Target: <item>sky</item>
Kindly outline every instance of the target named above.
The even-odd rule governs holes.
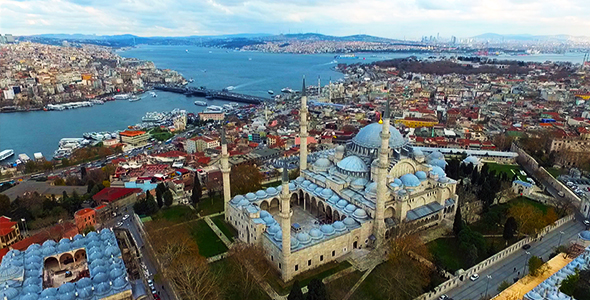
[[[11,33],[15,35],[28,35],[50,33],[75,33],[105,35],[130,34],[141,36],[172,36],[213,35],[247,33],[266,33],[273,34],[314,32],[339,36],[357,34],[366,34],[391,38],[419,39],[422,35],[470,37],[485,33],[551,35],[556,34],[589,35],[590,21],[587,15],[590,10],[590,1],[586,0],[363,0],[134,0],[0,0],[0,33]]]

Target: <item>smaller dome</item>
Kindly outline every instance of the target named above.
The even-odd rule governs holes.
[[[250,204],[250,202],[246,199],[242,199],[238,204],[238,206],[245,206]]]
[[[101,273],[97,273],[97,274],[93,276],[92,280],[94,285],[95,285],[108,281],[108,276],[106,273],[102,272]]]
[[[282,241],[282,231],[278,231],[273,237],[275,241],[280,242]]]
[[[111,285],[107,282],[103,282],[96,285],[95,284],[95,289],[94,291],[96,295],[104,295],[108,293],[111,289]]]
[[[309,234],[313,240],[319,240],[323,238],[324,236],[323,232],[320,230],[316,228],[312,229],[311,229]]]
[[[278,190],[272,187],[268,187],[270,188],[266,189],[266,194],[273,196],[279,193],[279,191],[276,191]]]
[[[342,199],[338,201],[336,205],[337,207],[342,208],[346,207],[347,204],[348,206],[348,202],[346,200]]]
[[[318,186],[314,191],[315,194],[317,195],[321,195],[322,191],[324,190],[323,188]]]
[[[121,254],[121,252],[119,248],[115,246],[108,246],[105,251],[105,254],[108,256],[117,256]]]
[[[377,182],[371,182],[365,189],[365,193],[370,194],[376,194],[377,192]]]
[[[367,218],[367,214],[365,210],[358,208],[360,209],[355,210],[353,214],[354,217],[358,219],[363,219]]]
[[[261,210],[260,214],[260,218],[264,218],[270,216],[271,216],[269,212],[265,210]]]
[[[94,268],[93,267],[92,271],[94,274],[107,273],[108,269],[104,266],[99,266]]]
[[[259,211],[259,207],[252,204],[251,204],[246,207],[246,211],[250,214],[254,214],[258,212]]]
[[[267,233],[273,236],[278,232],[282,229],[281,228],[278,224],[275,224],[273,225],[269,227],[268,226]]]
[[[258,199],[263,199],[267,197],[267,193],[263,190],[258,190],[255,194]]]
[[[399,178],[395,178],[393,182],[399,186],[403,185],[403,183]]]
[[[311,239],[310,235],[304,232],[301,232],[297,234],[297,240],[302,244],[307,244],[311,242]]]
[[[70,248],[70,244],[60,244],[57,246],[57,250],[60,252],[64,252],[69,251],[71,247]]]
[[[7,286],[1,290],[0,291],[0,296],[3,300],[5,298],[9,300],[14,299],[18,296],[18,290],[12,287],[9,287]]]
[[[446,177],[446,173],[445,172],[441,167],[435,166],[434,166],[430,172],[437,175],[439,179]]]
[[[444,155],[438,151],[433,151],[432,153],[428,155],[428,160],[439,159],[444,159]]]
[[[245,199],[244,196],[240,195],[236,195],[230,202],[234,204],[238,204],[241,200]]]
[[[70,282],[67,282],[58,287],[58,294],[63,294],[73,292],[75,291],[75,284]]]
[[[295,180],[295,182],[300,183],[304,182],[305,179],[301,176],[298,176]]]
[[[332,195],[327,201],[330,203],[335,204],[340,200],[340,197],[337,195],[336,194]]]
[[[43,243],[43,247],[50,246],[55,246],[57,243],[55,241],[51,240],[48,240]],[[87,235],[90,236],[90,233]]]
[[[23,288],[22,291],[23,293],[28,294],[35,294],[35,296],[42,291],[41,285],[39,284],[32,284],[34,285],[29,285]]]
[[[579,235],[580,238],[587,241],[590,241],[590,231],[586,230],[584,231],[582,231]]]
[[[313,166],[318,168],[325,169],[329,168],[331,165],[331,163],[329,159],[325,158],[320,158],[314,162]]]
[[[328,199],[334,194],[332,190],[328,188],[324,188],[326,189],[323,189],[321,193],[321,197],[325,199]]]
[[[345,151],[345,147],[342,145],[338,145],[340,146],[337,146],[335,150],[337,151],[335,152],[343,152]]]
[[[247,193],[245,197],[246,197],[246,199],[250,201],[254,201],[256,200],[256,196],[255,194],[250,192],[251,193]]]
[[[95,231],[92,231],[90,232],[86,235],[89,239],[90,238],[97,237],[98,235],[99,234]]]
[[[127,282],[124,277],[118,277],[120,278],[116,278],[113,282],[113,287],[116,289],[120,289],[124,288],[127,284]]]
[[[423,171],[417,171],[415,174],[417,178],[421,181],[423,181],[427,179],[427,174]]]
[[[357,178],[351,182],[351,187],[355,189],[359,190],[363,189],[368,182],[368,180],[364,178]]]
[[[295,249],[299,247],[299,242],[295,237],[291,237],[290,239],[291,243],[290,243],[291,245],[290,246],[291,250]]]
[[[30,253],[36,250],[39,250],[41,247],[41,245],[37,244],[31,244],[25,251],[25,253]]]
[[[400,178],[404,186],[409,187],[416,187],[420,186],[420,180],[413,174],[409,173],[404,175]]]
[[[349,217],[348,217],[343,220],[344,225],[346,225],[348,227],[353,227],[357,225],[357,223],[353,218]]]
[[[305,187],[309,186],[311,183],[312,182],[308,180],[304,180],[302,183],[302,186]]]
[[[344,223],[340,221],[335,221],[332,225],[335,230],[340,232],[346,230],[346,227]]]
[[[477,157],[471,156],[467,156],[462,162],[466,164],[470,164],[477,165],[479,164],[479,159]]]
[[[290,182],[288,186],[289,186],[289,191],[293,191],[297,188],[295,184],[296,183]]]
[[[267,226],[270,226],[276,223],[276,221],[272,216],[268,216],[264,218],[263,219],[263,220]]]
[[[434,160],[430,160],[429,163],[430,165],[437,166],[443,168],[445,168],[447,164],[447,162],[443,160],[439,159],[432,159]]]
[[[424,155],[424,154],[420,149],[414,148],[413,147],[413,152],[412,152],[415,158],[416,157],[423,157]]]
[[[356,209],[356,206],[352,204],[347,204],[344,210],[344,213],[345,211],[348,215],[349,214],[353,213]]]
[[[332,225],[328,224],[323,224],[325,225],[321,225],[320,229],[322,232],[322,233],[326,235],[330,235],[334,234],[335,231]]]
[[[308,191],[313,192],[319,187],[315,184],[313,183],[309,185],[306,188]]]
[[[358,157],[353,155],[354,156],[349,156],[343,159],[337,163],[337,166],[341,169],[345,171],[359,173],[365,173],[369,171],[369,170],[367,166],[363,160]]]
[[[84,288],[92,285],[92,281],[89,278],[85,277],[76,282],[75,284],[77,288]]]
[[[24,300],[36,300],[38,299],[38,295],[36,293],[32,292],[25,292],[26,288],[24,290],[23,288],[23,293],[26,293],[19,299]]]

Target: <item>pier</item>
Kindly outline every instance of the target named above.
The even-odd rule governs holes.
[[[174,87],[162,85],[156,85],[153,89],[164,91],[183,94],[189,96],[207,97],[215,99],[246,103],[251,104],[259,104],[263,102],[268,99],[260,97],[247,95],[223,90],[224,91],[213,90],[201,88],[187,87]]]

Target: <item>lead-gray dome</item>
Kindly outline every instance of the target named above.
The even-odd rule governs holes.
[[[367,166],[363,160],[356,156],[352,155],[347,157],[343,159],[337,163],[338,168],[339,168],[345,171],[352,172],[356,172],[361,173],[368,172],[369,170]]]
[[[307,244],[312,241],[310,235],[304,232],[302,232],[297,234],[297,240],[302,244]]]
[[[333,204],[337,203],[340,199],[341,198],[337,195],[335,194],[331,196],[328,200],[328,202]]]
[[[372,123],[362,128],[352,140],[354,144],[363,147],[368,148],[377,149],[381,147],[381,139],[380,134],[382,130],[383,125],[378,123]],[[406,141],[398,130],[394,127],[390,125],[389,128],[390,133],[389,144],[390,148],[400,148],[406,144]]]
[[[264,218],[270,216],[270,213],[269,212],[265,210],[261,210],[260,214],[260,218]]]
[[[351,182],[351,187],[355,189],[360,190],[367,184],[368,180],[365,178],[357,178]]]
[[[326,199],[330,198],[333,194],[333,191],[331,189],[327,188],[326,188],[322,190],[321,194],[322,198]]]
[[[316,160],[313,165],[314,167],[320,169],[320,171],[324,171],[328,169],[331,165],[331,163],[329,159],[325,158],[320,158]]]
[[[353,216],[357,218],[358,219],[365,219],[367,216],[366,210],[359,208],[354,211]]]
[[[447,176],[445,172],[441,167],[435,166],[434,166],[430,172],[437,175],[439,178],[440,179],[441,179]]]
[[[344,223],[340,221],[335,221],[332,225],[335,230],[338,231],[342,231],[346,230],[346,227]]]
[[[346,207],[347,204],[348,206],[348,202],[346,200],[342,199],[338,201],[336,205],[337,207],[342,208]]]
[[[244,196],[242,195],[236,195],[231,201],[231,203],[236,204],[240,202],[240,201],[244,199]]]
[[[440,152],[438,151],[434,151],[430,154],[429,154],[427,159],[429,160],[438,159],[444,159],[444,155]]]
[[[356,209],[356,206],[353,204],[349,204],[344,208],[344,212],[348,214],[349,214],[353,213]]]
[[[280,226],[277,224],[271,226],[267,229],[267,233],[274,236],[275,234],[281,230]]]
[[[274,196],[278,194],[278,193],[277,189],[273,187],[270,187],[266,189],[266,193],[271,196]]]
[[[256,193],[256,197],[259,199],[263,199],[267,197],[267,193],[263,190],[258,190]]]
[[[420,180],[413,174],[409,173],[402,176],[400,178],[404,186],[409,187],[415,187],[420,186]]]
[[[422,181],[427,179],[427,174],[423,171],[418,171],[415,173],[416,177]]]
[[[309,234],[313,240],[318,240],[322,239],[324,235],[323,232],[316,228],[312,228],[314,229],[311,229]]]
[[[471,156],[466,157],[463,161],[463,163],[468,164],[478,165],[479,163],[479,159],[477,157]]]
[[[246,199],[242,199],[238,204],[238,206],[244,206],[249,205],[250,202]]]
[[[357,222],[352,218],[350,217],[348,217],[344,219],[343,222],[347,227],[353,227],[357,225]]]
[[[332,225],[328,224],[325,224],[321,226],[320,229],[325,235],[332,235],[335,231]]]
[[[447,162],[445,160],[441,159],[434,159],[427,162],[431,165],[436,166],[443,168],[445,168],[447,164]]]

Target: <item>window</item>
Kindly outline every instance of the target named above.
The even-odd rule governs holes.
[[[320,261],[323,261],[323,255],[320,255]]]
[[[347,251],[347,247],[344,247],[343,250],[343,252],[346,252]]]
[[[333,258],[335,255],[335,251],[333,249],[332,254]]]
[[[271,261],[274,261],[274,256],[271,255]]]
[[[295,265],[295,271],[298,271],[298,265]]]
[[[281,269],[281,263],[278,264],[279,269]]]
[[[310,260],[308,260],[308,266],[311,266],[312,261]]]

